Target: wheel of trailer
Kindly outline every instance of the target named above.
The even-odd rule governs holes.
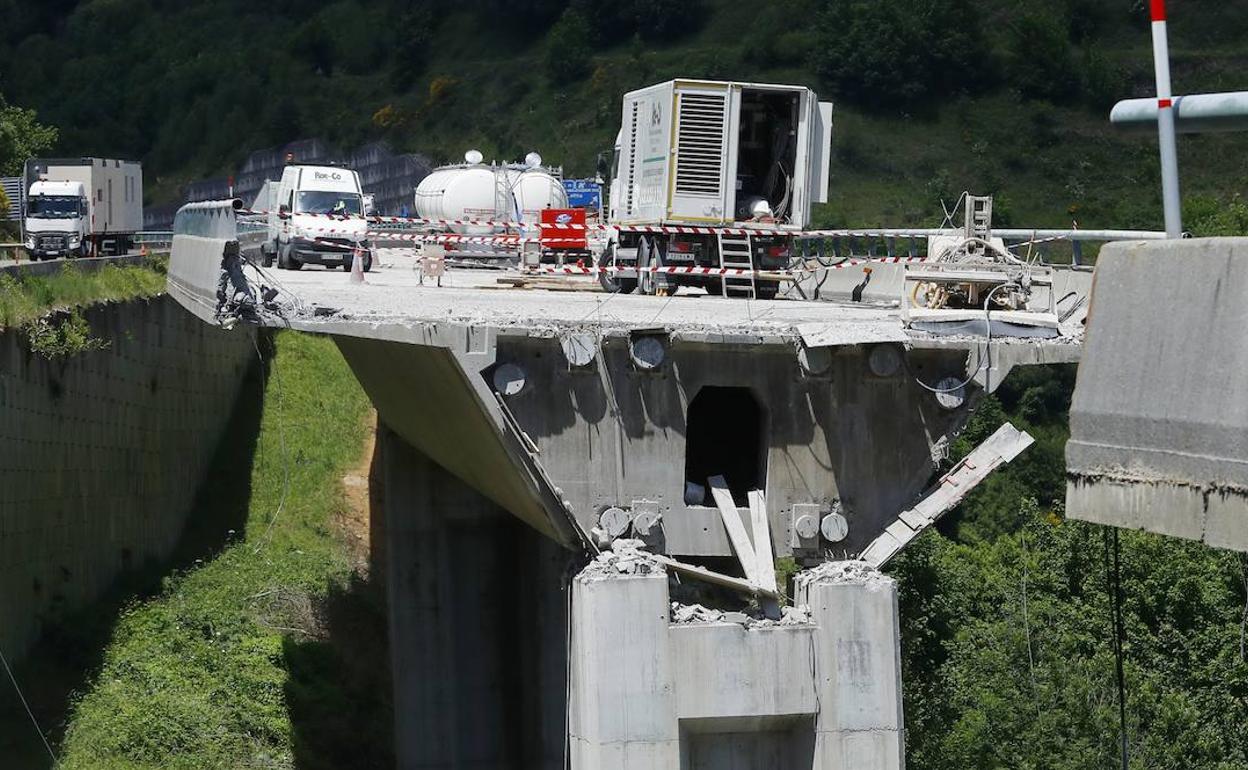
[[[603,269],[611,266],[614,261],[615,249],[614,245],[607,249],[600,255],[596,266],[600,269],[598,280],[604,290],[610,293],[633,293],[638,287],[638,278],[619,278]]]
[[[267,249],[262,245],[260,248],[261,258],[261,263],[264,268],[268,268],[272,267],[274,260],[271,250]]]
[[[757,299],[766,300],[771,300],[776,298],[779,288],[779,282],[767,280],[756,280],[755,285],[755,293]]]
[[[638,253],[638,268],[645,268],[639,275],[638,293],[646,295],[655,295],[660,285],[659,277],[655,270],[663,265],[661,243],[644,237],[639,244]]]

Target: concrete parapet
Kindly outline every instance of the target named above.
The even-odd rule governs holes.
[[[904,765],[896,583],[864,565],[826,565],[799,576],[797,601],[809,614],[810,622],[670,622],[666,573],[660,565],[635,554],[611,555],[590,565],[574,580],[572,592],[570,714],[571,767],[575,770],[761,770],[780,767],[816,770],[894,770]]]

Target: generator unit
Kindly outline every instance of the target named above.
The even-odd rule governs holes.
[[[605,256],[616,266],[634,264],[642,269],[630,276],[627,270],[615,270],[609,280],[617,290],[648,286],[649,276],[660,289],[663,283],[698,284],[716,293],[774,294],[774,283],[761,289],[754,279],[730,281],[724,274],[682,275],[654,270],[667,265],[735,270],[739,274],[786,266],[792,243],[782,232],[799,232],[809,224],[812,203],[827,201],[833,108],[804,86],[676,79],[625,94],[623,101],[622,124],[617,138],[609,207],[611,224],[622,227],[620,238]],[[759,237],[731,235],[729,244],[718,233],[629,232],[631,227],[759,228]]]

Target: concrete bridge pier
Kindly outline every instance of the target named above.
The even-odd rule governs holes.
[[[397,766],[403,770],[489,768],[502,770],[559,769],[564,765],[567,605],[564,577],[573,555],[527,526],[427,458],[389,430],[382,429],[378,443],[383,456],[386,529],[386,567],[393,676]]]
[[[581,571],[573,585],[569,719],[572,770],[773,770],[894,770],[903,767],[903,728],[896,583],[861,562],[829,563],[803,573],[797,579],[796,611],[781,621],[673,622],[669,615],[668,577],[661,566],[634,552],[606,557]]]

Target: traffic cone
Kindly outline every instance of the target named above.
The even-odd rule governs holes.
[[[363,264],[363,256],[362,249],[358,248],[354,249],[350,281],[353,283],[365,283]]]

